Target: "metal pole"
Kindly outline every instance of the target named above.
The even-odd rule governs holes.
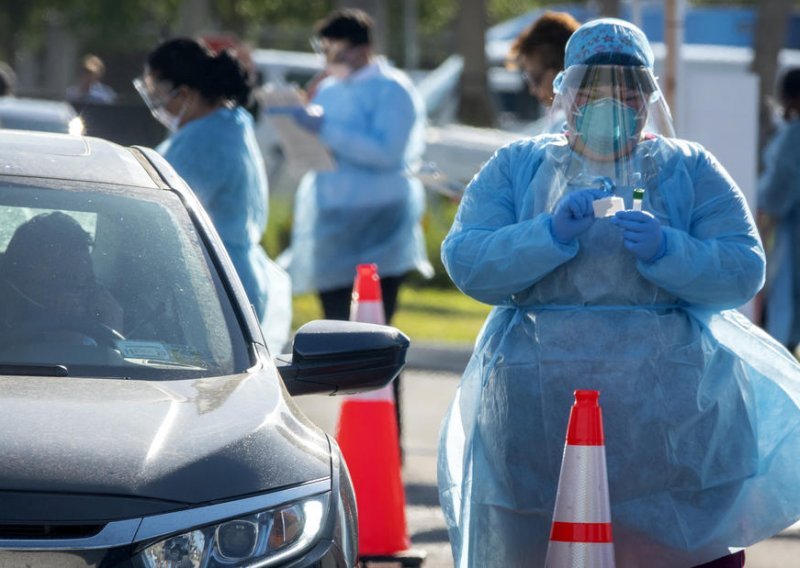
[[[664,95],[672,113],[673,123],[677,125],[679,84],[681,64],[681,55],[683,40],[683,31],[685,8],[685,0],[666,0],[664,15],[666,56],[665,63],[665,74]]]
[[[404,65],[406,69],[419,69],[419,51],[417,29],[418,11],[417,0],[404,0]]]
[[[641,29],[643,28],[642,15],[642,11],[641,4],[639,0],[631,0],[631,20],[634,25]]]

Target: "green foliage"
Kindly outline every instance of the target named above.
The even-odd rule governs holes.
[[[492,25],[518,16],[535,9],[545,7],[552,4],[563,4],[563,0],[489,0],[487,4],[490,25]]]
[[[277,25],[288,28],[295,27],[305,27],[310,35],[313,24],[332,10],[334,6],[332,0],[305,0],[301,2],[294,0],[214,0],[214,13],[221,25],[222,29],[233,31],[246,40],[257,42],[264,26]]]
[[[442,264],[440,250],[441,244],[451,227],[458,205],[453,201],[439,194],[428,192],[427,209],[422,222],[428,258],[433,266],[435,273],[432,279],[425,279],[415,272],[409,278],[408,284],[415,287],[429,287],[443,289],[453,289],[454,287]]]
[[[293,202],[291,196],[286,194],[277,194],[270,194],[269,207],[269,214],[266,231],[262,237],[261,244],[270,258],[275,258],[290,245],[291,231],[293,216]]]
[[[465,295],[456,289],[434,289],[430,288],[418,289],[406,287],[401,289],[397,310],[392,324],[403,331],[414,341],[446,342],[450,343],[473,344],[491,308]]]
[[[466,296],[456,289],[444,289],[402,287],[397,308],[392,324],[400,329],[414,341],[429,341],[439,343],[451,343],[468,344],[473,343],[491,308]],[[308,322],[322,317],[322,310],[317,295],[309,294],[295,297],[293,301],[293,330]]]
[[[112,2],[76,0],[59,3],[70,23],[70,28],[76,32],[86,45],[106,50],[124,51],[139,48],[150,48],[164,36],[169,34],[170,29],[176,24],[181,0],[160,0],[156,3],[149,0],[116,0]]]
[[[426,244],[427,255],[436,272],[432,279],[425,279],[415,272],[409,277],[408,284],[413,287],[426,288],[455,289],[446,273],[441,260],[440,251],[441,243],[452,225],[458,204],[438,194],[429,193],[427,207],[422,223]],[[261,243],[269,256],[274,259],[289,246],[290,241],[293,211],[292,196],[285,194],[274,194],[270,197],[268,226]]]

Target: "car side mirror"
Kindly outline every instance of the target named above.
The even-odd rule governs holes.
[[[292,353],[273,356],[273,360],[288,390],[291,395],[316,394],[348,394],[377,389],[386,385],[398,375],[404,366],[410,339],[394,327],[357,322],[326,320],[315,320],[301,327],[295,334]]]

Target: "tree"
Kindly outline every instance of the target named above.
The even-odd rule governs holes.
[[[458,116],[461,122],[478,126],[493,126],[493,112],[489,95],[487,72],[488,68],[484,40],[488,24],[486,0],[472,0],[462,4],[457,19],[457,33],[458,53],[464,58],[464,65],[460,81],[460,102]]]
[[[619,17],[620,9],[620,0],[599,0],[599,11],[602,16],[609,17]]]
[[[757,20],[754,41],[754,58],[751,65],[751,69],[760,79],[759,98],[759,149],[763,147],[772,132],[771,110],[769,100],[774,88],[778,64],[778,55],[786,40],[789,18],[792,12],[794,2],[790,0],[771,0],[767,2],[759,2],[757,6]]]

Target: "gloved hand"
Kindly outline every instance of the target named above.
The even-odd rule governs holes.
[[[563,244],[569,243],[589,228],[595,220],[592,202],[608,195],[600,189],[585,189],[571,192],[563,196],[557,205],[552,215],[551,231],[555,239]]]
[[[311,105],[307,106],[299,105],[290,105],[286,106],[271,106],[266,108],[264,113],[276,115],[281,114],[291,116],[298,125],[307,130],[314,133],[319,133],[324,120],[324,112],[321,106],[317,105]]]
[[[617,212],[612,220],[613,223],[622,229],[624,246],[634,254],[637,259],[645,263],[651,263],[661,258],[666,253],[666,241],[661,224],[651,213],[644,211],[625,210]]]

